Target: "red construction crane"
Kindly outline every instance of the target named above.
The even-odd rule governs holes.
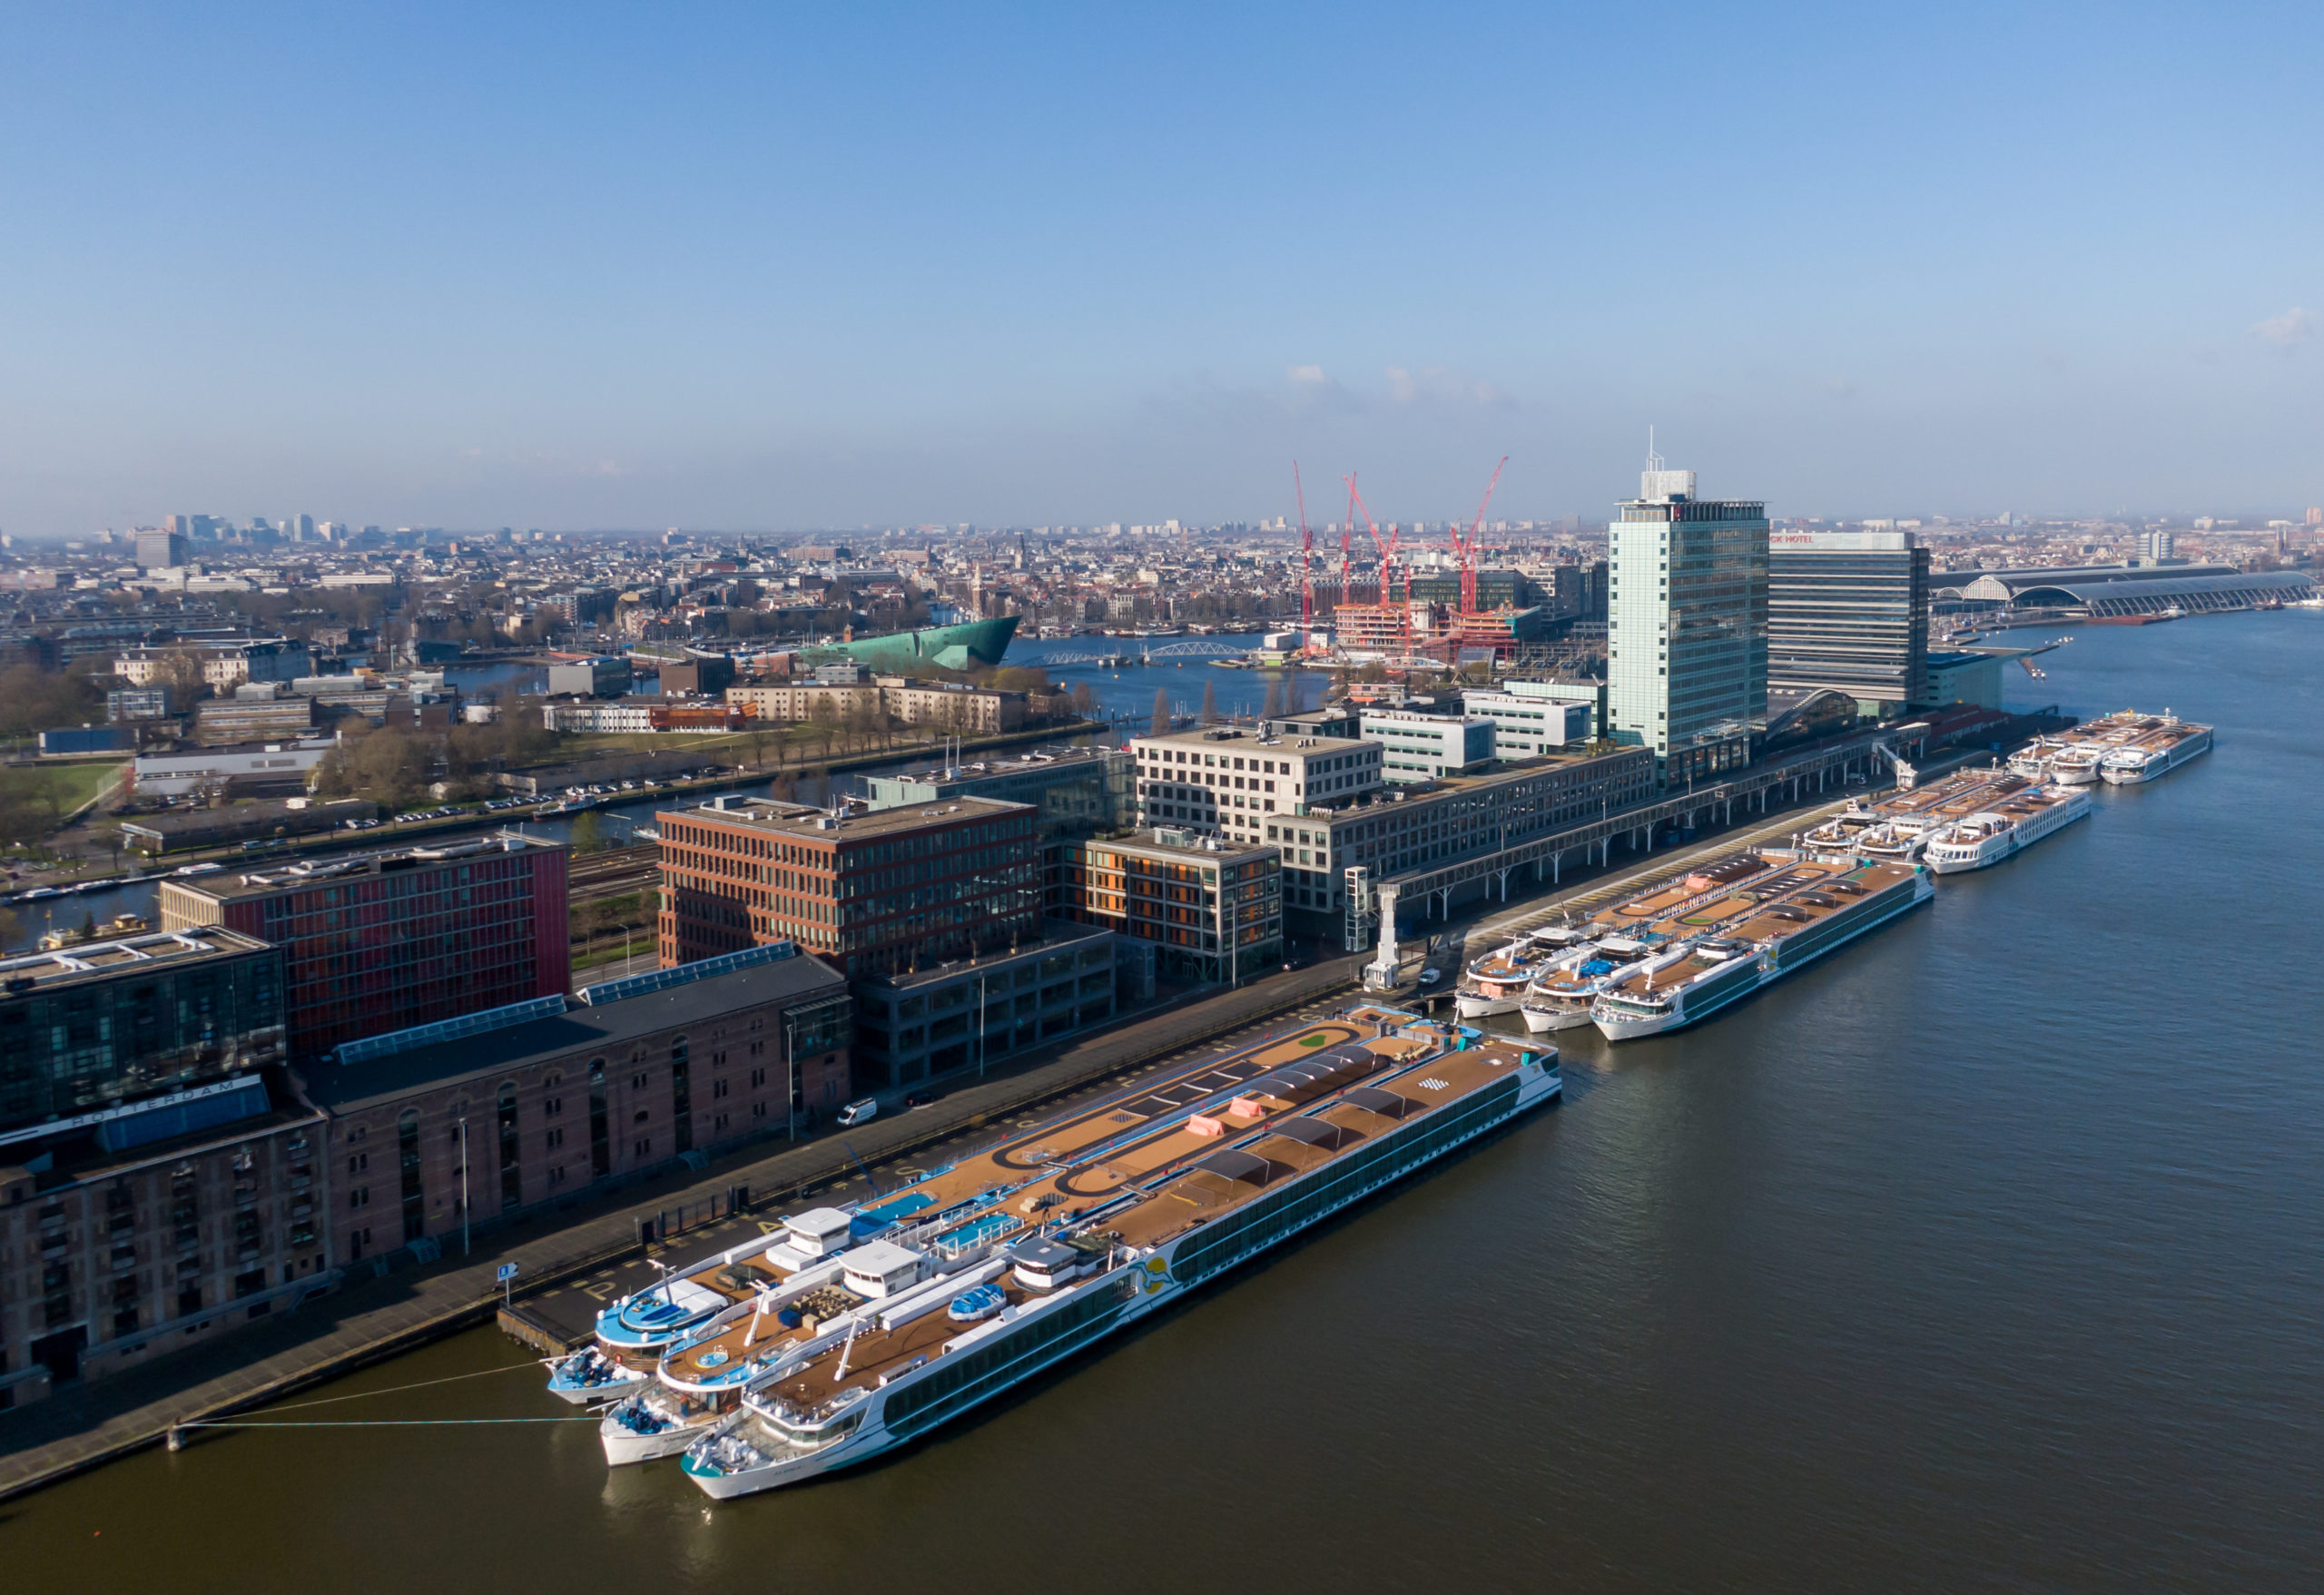
[[[1350,476],[1352,513],[1361,513],[1381,558],[1377,594],[1377,606],[1386,608],[1393,600],[1393,575],[1401,536],[1400,527],[1392,523],[1385,539],[1355,489],[1354,478]],[[1405,601],[1400,612],[1401,651],[1407,655],[1411,653],[1409,587],[1409,572],[1407,568],[1405,582]]]
[[[1298,463],[1295,459],[1295,488],[1298,505],[1299,521],[1303,542],[1302,574],[1302,628],[1301,650],[1304,654],[1308,645],[1306,633],[1312,629],[1312,575],[1313,538],[1304,513],[1304,487],[1301,483]]]
[[[1452,533],[1452,546],[1461,568],[1461,608],[1463,615],[1472,614],[1478,611],[1476,559],[1481,542],[1483,518],[1508,457],[1504,456],[1497,465],[1474,520],[1464,539],[1456,525]]]
[[[1339,604],[1353,604],[1354,598],[1350,582],[1351,538],[1356,500],[1354,477],[1352,472],[1345,479],[1349,487],[1350,505],[1347,515],[1342,525],[1342,564],[1340,576]]]

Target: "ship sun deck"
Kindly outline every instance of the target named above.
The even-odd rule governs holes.
[[[1309,1080],[1283,1079],[1284,1093],[1265,1092],[1257,1104],[1265,1112],[1230,1120],[1226,1137],[1173,1146],[1142,1179],[1119,1186],[1115,1205],[1094,1216],[1076,1238],[1101,1274],[1119,1251],[1157,1247],[1264,1195],[1284,1180],[1322,1167],[1437,1107],[1468,1098],[1476,1089],[1514,1071],[1531,1049],[1501,1043],[1430,1056],[1423,1049],[1397,1068],[1384,1052],[1390,1046],[1420,1047],[1420,1038],[1407,1035],[1368,1039],[1374,1066],[1323,1071]],[[889,1328],[868,1323],[848,1342],[833,1343],[760,1390],[761,1401],[806,1422],[828,1413],[850,1390],[869,1390],[946,1353],[950,1344],[980,1327],[955,1322],[941,1304]],[[1056,1293],[1029,1289],[1009,1270],[989,1281],[1003,1296],[1000,1316],[1040,1311],[1043,1301],[1072,1291],[1070,1282]],[[1412,1015],[1386,1015],[1408,1030]],[[878,1303],[872,1303],[862,1315],[876,1320]]]
[[[1693,949],[1684,958],[1655,967],[1652,960],[1606,988],[1609,993],[1644,997],[1676,989],[1752,950],[1798,933],[1915,876],[1914,868],[1883,862],[1861,863],[1848,860],[1802,860],[1792,863],[1771,881],[1755,881],[1751,892],[1735,894],[1692,915],[1677,933],[1716,938],[1728,946]]]

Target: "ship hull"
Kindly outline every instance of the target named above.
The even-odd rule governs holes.
[[[815,645],[800,651],[809,660],[847,658],[898,669],[919,665],[966,670],[975,665],[996,666],[1001,663],[1020,619],[1016,615]]]

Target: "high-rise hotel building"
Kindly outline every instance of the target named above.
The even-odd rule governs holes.
[[[1784,531],[1769,537],[1768,684],[1777,692],[1802,693],[1831,688],[1854,695],[1862,712],[1886,719],[1930,701],[1928,647],[1930,602],[1929,554],[1910,531]]]
[[[1764,720],[1767,707],[1768,615],[1768,525],[1762,502],[1698,499],[1694,471],[1660,469],[1659,458],[1642,476],[1640,497],[1620,504],[1610,528],[1609,716],[1615,740],[1653,750],[1666,786],[1709,778],[1748,763],[1753,722]]]

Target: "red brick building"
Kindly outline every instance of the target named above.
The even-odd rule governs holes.
[[[704,806],[659,813],[663,887],[659,930],[660,962],[666,968],[773,940],[793,940],[850,977],[901,971],[1038,937],[1041,909],[1034,807],[966,796],[936,804],[840,813],[773,800],[721,798]]]
[[[464,1215],[478,1226],[667,1165],[683,1155],[810,1127],[848,1099],[853,1005],[839,975],[796,953],[653,988],[665,974],[593,986],[559,1013],[505,1016],[514,1021],[458,1036],[383,1036],[307,1073],[309,1096],[329,1114],[332,1257],[343,1263],[430,1237],[458,1241]]]

